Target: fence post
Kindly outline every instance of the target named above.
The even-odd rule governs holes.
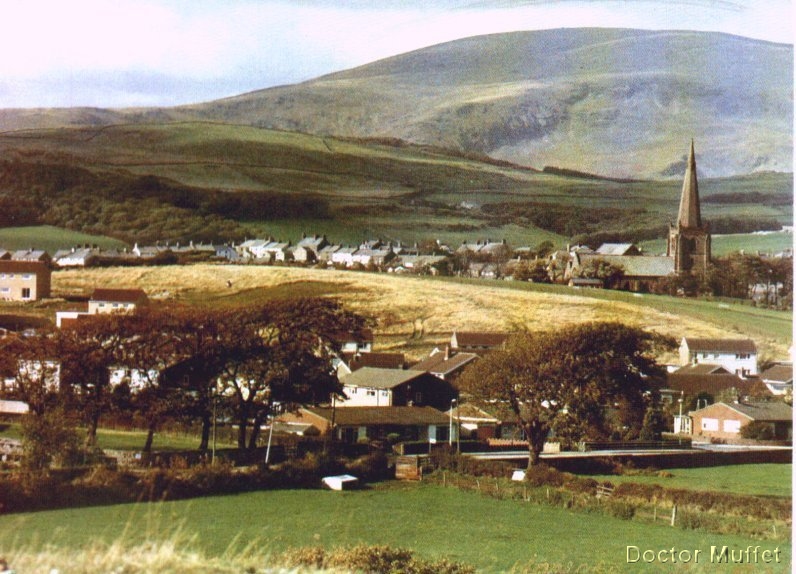
[[[676,504],[672,508],[671,525],[673,528],[675,525],[677,511],[677,507]]]

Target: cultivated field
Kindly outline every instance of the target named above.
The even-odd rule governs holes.
[[[718,571],[716,565],[705,564],[711,545],[743,549],[752,544],[768,549],[780,548],[783,562],[778,565],[717,565],[735,572],[789,572],[791,545],[785,542],[673,528],[663,522],[653,524],[579,512],[564,507],[530,504],[515,500],[499,500],[474,493],[434,485],[387,483],[368,490],[342,493],[316,490],[269,491],[184,501],[75,509],[0,516],[0,549],[25,548],[28,555],[44,548],[78,549],[120,541],[132,547],[154,543],[153,549],[172,539],[184,553],[196,552],[211,559],[257,557],[253,562],[261,568],[270,555],[292,547],[321,546],[327,548],[365,543],[410,548],[423,558],[447,558],[472,564],[483,572],[515,572],[670,571],[671,564],[658,568],[626,563],[627,545],[657,549],[703,549],[702,567],[685,571]]]
[[[510,331],[524,328],[538,330],[562,327],[587,321],[618,320],[678,339],[685,335],[696,337],[754,337],[764,358],[785,358],[790,344],[792,314],[757,309],[748,306],[605,291],[574,290],[569,288],[504,282],[444,280],[373,273],[264,266],[192,265],[188,266],[118,268],[60,271],[53,275],[54,295],[89,294],[95,287],[142,288],[154,299],[213,305],[243,303],[272,298],[318,295],[339,297],[350,309],[374,319],[379,349],[397,348],[417,359],[435,345],[443,344],[454,330]]]

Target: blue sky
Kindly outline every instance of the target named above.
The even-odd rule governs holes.
[[[439,0],[434,2],[414,0],[220,0],[4,0],[0,32],[0,108],[19,107],[91,106],[106,107],[169,105],[205,101],[276,85],[293,83],[431,45],[468,36],[508,31],[587,26],[717,31],[775,42],[793,43],[794,25],[791,0]]]

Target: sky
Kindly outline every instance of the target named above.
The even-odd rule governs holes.
[[[582,26],[716,31],[787,44],[794,44],[793,2],[784,0],[290,0],[2,0],[0,28],[0,108],[93,106],[98,107],[166,106],[207,101],[277,85],[295,83],[428,46],[465,37],[491,33]]]

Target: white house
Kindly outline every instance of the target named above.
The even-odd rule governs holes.
[[[88,314],[97,314],[121,312],[133,312],[138,306],[145,305],[148,301],[146,293],[140,289],[95,289],[90,298],[88,304]]]
[[[758,355],[755,343],[749,339],[703,339],[683,337],[679,350],[681,365],[690,365],[705,364],[720,365],[728,371],[742,377],[758,375]]]
[[[359,249],[356,247],[342,247],[331,254],[331,262],[335,265],[343,265],[350,268],[354,262],[353,255]]]

